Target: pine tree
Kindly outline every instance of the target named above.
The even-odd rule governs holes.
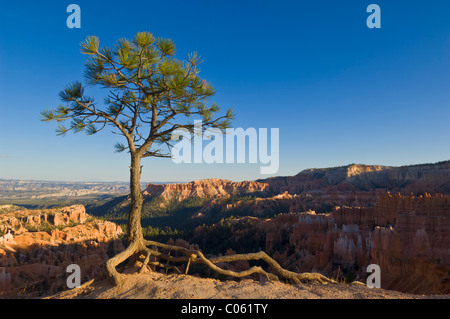
[[[194,126],[189,119],[196,116],[202,118],[202,129],[215,128],[223,131],[228,128],[233,115],[231,108],[223,116],[218,116],[220,109],[216,103],[210,103],[209,99],[216,94],[213,86],[199,77],[199,66],[201,62],[197,53],[189,54],[186,60],[180,60],[175,57],[176,49],[174,44],[170,39],[156,38],[149,32],[141,32],[136,34],[132,40],[120,39],[113,48],[100,47],[98,37],[90,36],[81,45],[81,53],[88,55],[85,71],[85,81],[90,86],[98,86],[107,90],[107,98],[101,103],[86,95],[84,86],[78,81],[68,85],[58,94],[63,103],[55,109],[47,109],[41,112],[43,121],[58,121],[57,134],[62,135],[71,131],[75,133],[84,132],[92,136],[108,127],[113,128],[113,133],[120,134],[124,141],[120,141],[114,146],[117,152],[128,152],[130,156],[130,208],[128,216],[127,234],[128,246],[126,250],[111,259],[107,264],[108,273],[118,284],[121,280],[114,266],[145,248],[141,224],[141,212],[143,201],[140,186],[140,178],[142,170],[141,159],[148,157],[171,158],[170,150],[173,146],[171,138],[172,131],[183,128],[194,134]]]
[[[141,271],[149,265],[150,255],[167,261],[166,263],[152,262],[154,264],[179,271],[177,267],[169,265],[169,261],[176,262],[187,262],[186,274],[191,263],[202,263],[224,276],[244,277],[256,273],[264,276],[268,279],[277,280],[277,276],[256,266],[244,271],[236,272],[220,268],[216,264],[241,260],[263,260],[278,274],[295,284],[303,280],[313,280],[324,283],[335,282],[320,274],[314,273],[295,273],[284,269],[274,260],[262,251],[255,253],[230,255],[207,259],[200,250],[191,250],[178,246],[164,244],[144,239],[141,221],[143,198],[140,188],[141,160],[147,157],[170,158],[172,146],[171,134],[178,129],[184,129],[195,135],[198,128],[189,120],[194,116],[202,117],[202,130],[214,128],[223,132],[229,127],[233,114],[231,108],[222,116],[218,115],[220,109],[218,105],[208,100],[215,94],[214,88],[207,82],[199,77],[200,57],[194,52],[184,60],[175,59],[175,46],[171,40],[158,38],[147,32],[136,33],[134,40],[120,39],[113,48],[99,46],[99,38],[90,36],[81,45],[81,52],[89,56],[87,60],[85,74],[86,83],[91,86],[100,86],[109,92],[103,103],[97,103],[94,98],[85,95],[85,87],[78,81],[68,85],[58,94],[63,103],[55,109],[46,109],[41,112],[43,121],[54,121],[58,123],[57,134],[62,135],[71,131],[75,133],[85,132],[91,136],[107,128],[113,128],[113,132],[119,135],[125,140],[114,145],[117,152],[129,152],[130,158],[130,206],[126,228],[128,244],[127,248],[106,262],[107,273],[117,285],[123,281],[123,276],[117,272],[116,266],[133,256],[144,253],[146,257],[141,266]],[[166,250],[178,252],[183,257],[176,257],[148,248],[155,247]]]

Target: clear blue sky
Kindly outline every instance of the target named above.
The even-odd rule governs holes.
[[[217,93],[214,100],[224,108],[232,107],[237,115],[233,127],[280,128],[280,169],[277,175],[293,175],[306,168],[337,166],[352,163],[395,165],[434,162],[450,159],[450,0],[390,1],[381,0],[277,1],[192,0],[166,1],[71,1],[9,1],[1,4],[0,19],[0,178],[84,181],[105,181],[128,180],[128,155],[114,153],[113,146],[118,136],[106,132],[93,136],[79,135],[55,136],[55,124],[40,122],[40,110],[59,105],[58,93],[67,83],[83,79],[85,56],[79,52],[79,43],[89,35],[99,36],[102,45],[113,45],[118,38],[131,37],[138,31],[151,31],[155,36],[172,38],[177,46],[177,58],[196,50],[204,60],[201,75],[215,86]],[[203,178],[226,178],[234,180],[250,180],[267,177],[259,173],[260,164],[210,165],[205,164],[177,165],[166,159],[145,159],[142,180],[147,181],[187,181]],[[366,25],[366,8],[371,2],[381,6],[381,29],[369,29]],[[66,7],[74,2],[81,7],[81,29],[69,29],[66,25]]]

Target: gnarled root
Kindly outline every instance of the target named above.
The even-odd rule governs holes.
[[[277,281],[278,279],[277,274],[292,283],[297,284],[303,281],[312,281],[324,284],[337,282],[318,273],[298,273],[287,270],[283,268],[272,258],[262,251],[256,253],[238,254],[207,259],[200,250],[189,250],[183,247],[165,244],[153,241],[143,239],[135,243],[130,244],[127,249],[107,261],[106,266],[109,275],[117,286],[123,282],[122,276],[117,272],[116,266],[134,254],[141,252],[145,252],[145,258],[139,272],[141,273],[150,265],[174,270],[178,273],[181,273],[178,268],[169,264],[169,262],[185,262],[189,265],[186,268],[186,274],[191,263],[203,264],[220,274],[239,278],[255,274],[259,274],[263,276],[268,280]],[[266,271],[262,268],[258,266],[254,266],[249,269],[238,272],[219,268],[216,264],[241,260],[261,260],[268,264],[277,275]],[[183,256],[172,256],[147,247],[147,246],[160,248],[165,250],[179,252]],[[166,264],[155,261],[150,261],[151,256],[166,260]]]
[[[310,281],[314,281],[318,282],[322,284],[331,283],[336,283],[335,281],[324,276],[318,273],[297,273],[287,270],[283,268],[273,259],[269,256],[263,251],[256,253],[238,254],[227,256],[219,257],[211,259],[211,262],[215,263],[228,262],[240,260],[262,260],[268,264],[277,274],[291,282],[296,284],[304,280]]]
[[[144,240],[144,244],[147,246],[153,246],[171,251],[176,251],[181,253],[185,256],[179,257],[173,257],[151,249],[147,248],[151,255],[168,261],[175,262],[202,263],[206,265],[218,273],[221,274],[234,277],[244,277],[256,273],[264,276],[269,280],[278,280],[277,276],[264,270],[260,267],[255,266],[245,271],[237,272],[220,268],[216,264],[220,263],[237,261],[242,260],[262,260],[270,266],[276,274],[293,283],[299,283],[302,281],[314,281],[323,284],[337,282],[318,273],[298,273],[287,270],[283,268],[273,259],[264,252],[262,251],[256,253],[238,254],[207,259],[201,251],[193,250],[189,250],[183,247],[164,244],[153,241]]]
[[[117,272],[116,267],[118,265],[127,259],[131,256],[138,252],[139,248],[140,247],[139,242],[133,242],[129,244],[129,245],[126,249],[108,260],[106,263],[106,270],[108,275],[113,282],[117,287],[119,285],[123,282],[123,278],[121,274]]]

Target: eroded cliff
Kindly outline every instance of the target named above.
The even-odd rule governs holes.
[[[148,184],[146,189],[142,192],[146,196],[160,196],[167,200],[175,199],[181,201],[191,197],[210,198],[229,197],[235,195],[240,195],[250,193],[256,193],[267,192],[269,185],[265,183],[256,182],[252,181],[236,182],[220,179],[203,179],[205,180],[194,181],[187,183],[159,184]]]
[[[0,214],[0,297],[22,297],[38,296],[66,289],[67,265],[75,264],[80,265],[82,280],[91,279],[103,274],[103,265],[107,258],[123,249],[122,243],[118,238],[122,233],[121,228],[112,222],[96,219],[86,213],[84,206],[80,205],[76,205],[59,209],[29,211],[25,210]]]
[[[273,218],[264,219],[252,217],[245,217],[226,221],[209,228],[201,226],[196,229],[196,238],[208,238],[205,232],[220,234],[222,228],[227,227],[231,236],[227,243],[236,242],[243,246],[249,243],[256,237],[260,238],[259,242],[264,243],[265,247],[260,247],[279,261],[282,266],[300,272],[319,271],[328,276],[355,279],[365,281],[367,265],[374,263],[380,265],[381,271],[382,288],[411,293],[450,293],[450,196],[436,195],[415,196],[385,193],[381,196],[373,207],[335,207],[330,214],[317,214],[313,212],[281,214]],[[284,193],[285,198],[294,198]]]

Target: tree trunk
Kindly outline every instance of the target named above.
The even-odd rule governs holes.
[[[143,197],[141,192],[140,183],[141,168],[140,165],[140,156],[132,154],[131,158],[130,175],[130,206],[128,220],[128,227],[127,236],[128,244],[142,242],[143,238],[141,223],[141,213],[143,201]]]
[[[121,275],[116,271],[116,266],[131,256],[145,248],[141,224],[141,213],[143,201],[143,198],[140,187],[140,180],[141,170],[140,163],[141,157],[132,153],[131,157],[130,176],[130,205],[127,229],[127,236],[128,246],[124,251],[109,259],[106,263],[106,269],[108,274],[114,282],[117,285],[121,284],[123,280]]]

